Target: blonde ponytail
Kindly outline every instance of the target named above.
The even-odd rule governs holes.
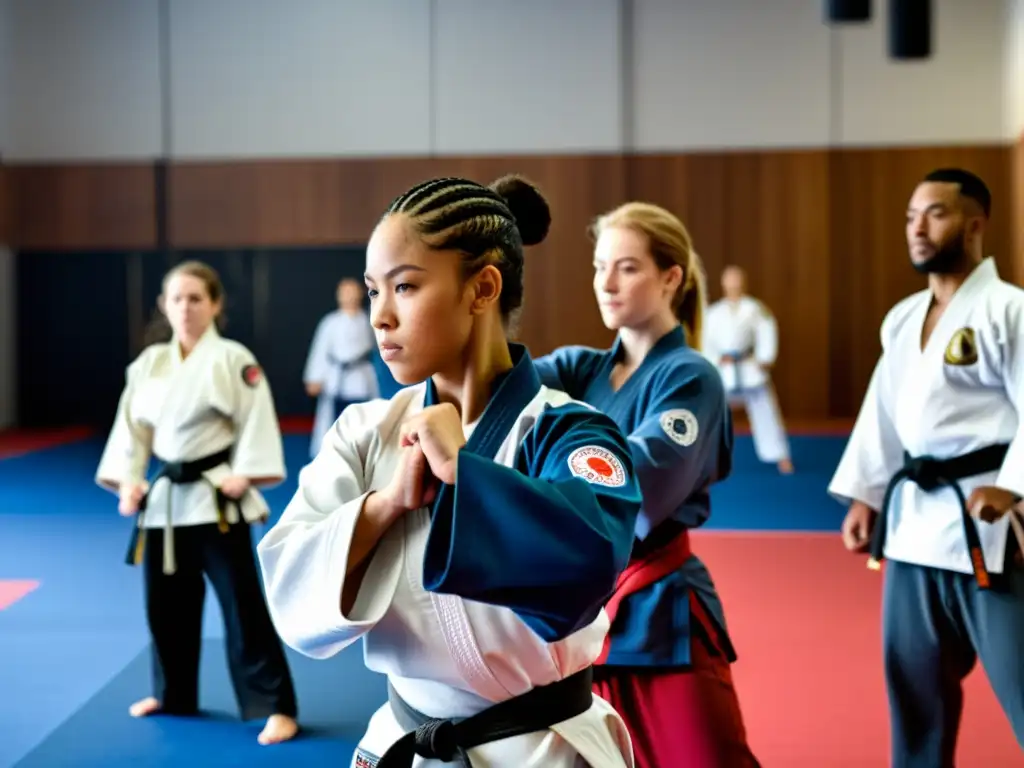
[[[676,293],[674,307],[676,316],[684,328],[688,345],[697,351],[702,351],[702,327],[707,298],[706,276],[700,257],[691,247],[687,264],[684,269],[684,279]]]

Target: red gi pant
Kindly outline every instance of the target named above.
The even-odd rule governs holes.
[[[693,634],[690,666],[682,668],[611,667],[600,665],[595,667],[595,693],[610,703],[624,719],[632,739],[637,768],[759,768],[759,763],[749,748],[737,695],[733,686],[730,665],[724,652],[713,639],[716,633],[698,600],[691,595]]]

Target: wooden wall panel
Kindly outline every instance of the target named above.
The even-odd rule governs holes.
[[[710,301],[721,298],[719,280],[722,269],[729,264],[741,265],[747,273],[751,292],[763,299],[775,311],[780,327],[780,354],[775,376],[783,411],[806,418],[826,418],[829,414],[828,389],[821,384],[828,378],[829,278],[829,201],[828,155],[826,151],[806,152],[741,152],[679,156],[642,156],[632,160],[627,196],[660,204],[678,213],[688,228],[708,273]]]
[[[177,165],[170,170],[170,240],[179,248],[365,243],[382,213],[395,196],[419,181],[442,175],[459,175],[486,183],[512,171],[527,176],[542,188],[553,210],[553,227],[544,244],[528,252],[526,304],[520,327],[522,340],[538,352],[548,351],[569,337],[601,344],[608,339],[590,295],[590,252],[582,233],[593,214],[623,200],[623,157],[554,157],[339,160],[316,162],[249,162]]]
[[[156,195],[153,166],[146,164],[110,165],[10,165],[7,170],[10,198],[9,207],[11,244],[18,248],[72,250],[121,249],[152,248],[156,240]]]
[[[409,179],[429,174],[429,161],[356,160],[352,161],[325,160],[321,161],[269,161],[179,164],[171,167],[169,175],[169,226],[171,242],[178,247],[199,248],[210,247],[349,244],[365,242],[390,188],[401,190]]]
[[[1024,133],[1022,133],[1017,142],[1011,149],[1011,181],[1013,206],[1010,221],[1011,232],[1010,237],[1010,243],[1015,281],[1020,285],[1024,285]]]
[[[1001,146],[850,150],[832,152],[830,162],[830,201],[831,245],[827,257],[831,264],[830,311],[830,413],[837,416],[855,415],[881,348],[879,338],[880,324],[886,312],[900,299],[926,286],[926,281],[910,267],[904,227],[907,201],[915,185],[929,170],[946,166],[960,166],[978,173],[990,186],[994,199],[991,229],[986,250],[996,256],[1000,270],[1007,278],[1012,274],[1010,241],[1011,183],[1008,148]]]
[[[519,337],[539,355],[565,343],[606,345],[612,336],[602,325],[591,294],[591,244],[585,233],[594,216],[628,199],[646,199],[677,211],[690,230],[707,269],[712,300],[718,298],[721,268],[733,262],[748,270],[751,290],[770,305],[780,319],[781,351],[775,379],[787,418],[812,420],[855,415],[877,355],[879,322],[891,304],[925,284],[909,267],[903,233],[904,207],[915,182],[933,166],[956,164],[976,170],[990,183],[996,199],[990,246],[1006,276],[1024,278],[1024,194],[1024,138],[1018,147],[984,147],[699,153],[682,155],[369,159],[184,163],[172,165],[168,174],[169,234],[172,246],[188,249],[363,244],[391,198],[419,180],[440,175],[460,175],[486,182],[511,171],[524,174],[542,186],[553,208],[553,228],[546,242],[528,253],[526,304]],[[8,166],[9,240],[18,248],[60,250],[153,248],[156,239],[155,176],[151,166]]]

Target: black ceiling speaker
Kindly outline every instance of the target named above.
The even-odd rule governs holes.
[[[825,0],[826,21],[830,23],[855,22],[869,21],[871,17],[871,0]]]
[[[896,59],[910,60],[930,58],[932,51],[932,0],[890,0],[889,9],[889,56]]]

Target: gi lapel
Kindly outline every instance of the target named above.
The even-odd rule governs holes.
[[[197,342],[187,357],[183,358],[177,336],[171,339],[168,353],[170,364],[170,371],[162,384],[163,392],[158,421],[162,429],[177,433],[196,410],[196,400],[204,395],[202,391],[208,386],[202,382],[209,380],[209,374],[204,375],[204,367],[211,364],[206,358],[215,347],[220,336],[215,327],[211,326]],[[181,456],[169,457],[163,457],[172,460],[179,460]]]
[[[477,455],[494,458],[525,408],[539,392],[541,387],[540,378],[524,345],[510,343],[509,347],[514,367],[502,377],[469,440],[464,449]],[[436,387],[432,380],[428,380],[424,400],[424,408],[439,403]]]
[[[630,394],[632,389],[648,383],[648,372],[666,356],[678,349],[687,347],[685,334],[681,325],[677,325],[661,337],[648,352],[643,361],[617,390],[612,389],[610,377],[616,363],[620,360],[622,353],[622,338],[617,338],[602,367],[599,386],[595,393],[601,398],[600,402],[595,400],[590,403],[606,412],[608,408],[613,408],[616,401],[632,402],[639,399],[639,393]],[[649,391],[649,387],[642,393],[648,398],[658,393]]]
[[[990,257],[983,260],[972,272],[952,297],[948,306],[936,325],[924,349],[925,358],[938,357],[940,362],[947,348],[958,332],[966,326],[966,321],[978,298],[983,295],[986,289],[999,279],[994,260]]]
[[[955,293],[936,325],[923,349],[921,345],[921,333],[928,314],[931,301],[930,292],[923,295],[919,306],[915,308],[913,326],[907,325],[907,333],[896,341],[892,351],[896,392],[896,407],[895,414],[896,430],[904,444],[904,449],[916,454],[929,451],[924,435],[932,433],[931,420],[933,411],[919,407],[923,393],[935,392],[944,382],[943,370],[945,352],[954,338],[965,325],[978,300],[997,278],[994,262],[986,258],[974,270]]]

